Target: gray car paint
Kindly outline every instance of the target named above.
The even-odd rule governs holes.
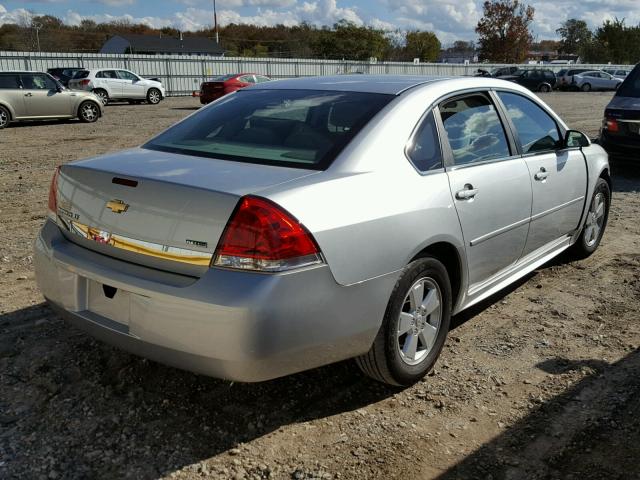
[[[89,184],[81,212],[112,229],[125,224],[100,214],[92,204],[104,206],[105,199],[119,195],[132,204],[130,214],[141,208],[135,222],[126,223],[129,233],[172,243],[197,231],[214,243],[240,194],[256,193],[283,206],[310,230],[322,251],[327,265],[274,275],[209,268],[184,281],[186,286],[168,286],[167,274],[151,268],[100,255],[61,235],[51,218],[36,242],[35,260],[38,282],[45,296],[77,324],[108,341],[163,362],[225,378],[250,381],[274,377],[365,353],[379,329],[390,293],[403,267],[424,249],[437,243],[448,243],[458,256],[460,286],[453,312],[459,312],[515,281],[569,247],[578,237],[597,178],[608,171],[607,154],[597,145],[535,156],[498,159],[465,168],[453,168],[445,157],[445,167],[423,175],[415,170],[403,151],[423,113],[444,99],[465,92],[502,90],[518,93],[536,102],[555,119],[562,133],[568,128],[547,105],[526,89],[509,82],[487,78],[444,79],[401,77],[344,76],[265,83],[251,88],[335,89],[394,93],[398,95],[347,146],[325,172],[284,169],[136,150],[64,166],[59,187],[61,197],[75,206],[84,184]],[[118,306],[97,300],[87,289],[92,281],[120,287],[138,313],[127,317],[127,330],[119,332]],[[148,185],[147,199],[115,188],[108,180],[115,173],[136,178]],[[479,191],[474,201],[455,199],[455,192],[469,182]],[[543,189],[533,178],[540,163],[552,167]],[[148,217],[167,222],[160,228],[145,220],[145,212],[154,212]],[[93,298],[98,304],[99,315],[86,303]],[[183,208],[193,194],[194,208]],[[206,228],[197,230],[198,218]],[[180,219],[187,211],[193,219]]]

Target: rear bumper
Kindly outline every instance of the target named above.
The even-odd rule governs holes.
[[[624,135],[612,135],[602,130],[597,141],[610,155],[615,156],[623,157],[626,159],[640,161],[640,138],[634,138]]]
[[[128,351],[165,364],[215,377],[248,382],[266,380],[356,356],[368,350],[379,328],[396,276],[392,274],[348,287],[337,284],[327,266],[274,275],[213,269],[197,279],[160,271],[128,263],[93,252],[68,241],[53,222],[48,220],[36,240],[34,260],[38,284],[43,294],[57,312],[71,323],[97,338]],[[103,285],[118,288],[111,300],[104,294]]]
[[[212,102],[222,97],[226,94],[224,91],[222,91],[218,93],[201,93],[199,97],[200,99],[200,103],[203,104],[207,104]]]

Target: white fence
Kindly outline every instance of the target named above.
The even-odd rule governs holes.
[[[264,74],[273,78],[284,78],[352,73],[377,74],[401,74],[455,76],[473,75],[479,68],[490,69],[503,64],[453,64],[431,63],[347,61],[333,60],[270,58],[218,57],[162,55],[136,55],[18,52],[0,52],[0,71],[15,70],[28,70],[45,71],[49,68],[62,67],[104,68],[108,67],[129,69],[145,77],[156,77],[161,79],[167,90],[168,95],[189,95],[193,91],[198,89],[201,82],[214,76],[232,73],[251,72]],[[582,68],[616,68],[611,65],[578,65]],[[545,67],[558,71],[567,65],[546,65]],[[522,65],[523,69],[534,65]]]

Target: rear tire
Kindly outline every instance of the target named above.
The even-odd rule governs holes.
[[[92,93],[96,94],[104,106],[108,105],[109,100],[109,96],[106,90],[102,89],[95,89]]]
[[[431,256],[412,261],[403,271],[394,288],[387,306],[382,325],[369,352],[356,358],[356,363],[365,374],[378,381],[397,386],[407,386],[416,382],[429,372],[434,365],[443,347],[449,329],[452,304],[451,286],[447,270],[441,262]]]
[[[0,106],[0,129],[4,129],[5,128],[9,125],[11,117],[10,112],[4,107]]]
[[[95,102],[91,101],[84,101],[80,106],[78,112],[78,116],[81,121],[85,123],[91,123],[96,122],[100,115],[99,110],[99,106]]]
[[[586,92],[592,91],[591,90],[591,85],[588,83],[586,83],[581,86],[581,91]]]
[[[577,241],[571,248],[570,252],[571,256],[577,259],[583,259],[588,257],[598,248],[607,224],[611,198],[611,194],[609,185],[603,178],[599,178],[593,193],[586,220],[581,233]]]
[[[151,88],[147,93],[147,101],[151,104],[155,105],[159,103],[162,99],[162,97],[161,93],[158,89],[154,88]]]
[[[551,91],[551,90],[550,86],[546,84],[542,84],[539,88],[539,91],[545,93],[547,93]]]

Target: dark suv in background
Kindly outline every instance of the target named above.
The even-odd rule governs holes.
[[[599,142],[607,151],[610,155],[637,160],[640,155],[640,64],[635,66],[618,88],[613,98],[605,109],[604,117],[599,138]]]
[[[556,84],[556,77],[553,71],[548,69],[522,69],[524,70],[519,70],[512,75],[506,76],[501,76],[502,79],[512,81],[521,85],[535,92],[549,92],[553,90]]]
[[[51,68],[47,70],[47,73],[54,77],[54,78],[60,82],[63,86],[68,87],[69,80],[79,71],[83,70],[83,68],[73,67]]]

